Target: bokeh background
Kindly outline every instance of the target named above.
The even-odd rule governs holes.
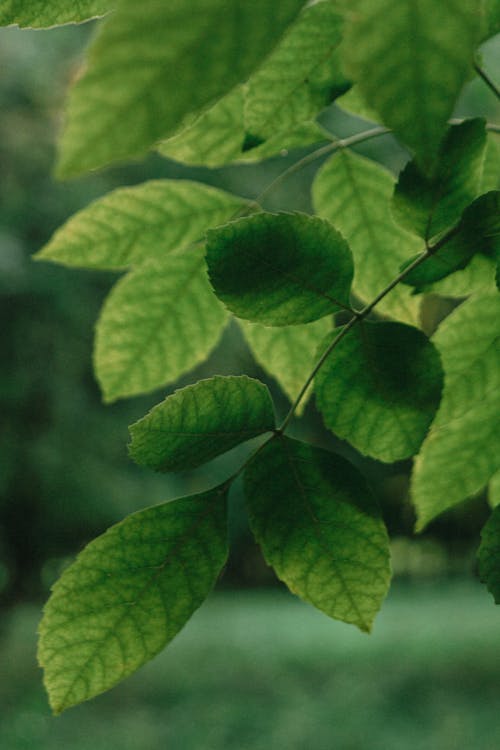
[[[211,486],[226,477],[247,455],[248,447],[238,448],[200,470],[175,477],[159,476],[134,466],[127,457],[128,426],[175,388],[213,373],[245,373],[265,380],[283,416],[289,404],[274,381],[257,366],[235,326],[229,326],[209,361],[166,390],[104,407],[91,370],[93,328],[101,303],[118,275],[72,270],[31,261],[30,257],[69,215],[112,188],[155,177],[194,178],[253,198],[301,154],[283,155],[260,166],[230,167],[219,170],[189,169],[152,155],[143,163],[109,169],[65,184],[53,181],[51,173],[65,90],[76,73],[92,24],[41,32],[0,29],[0,302],[2,321],[0,387],[0,746],[6,750],[90,750],[171,748],[177,750],[275,750],[456,749],[495,750],[500,746],[500,613],[477,580],[474,560],[479,531],[489,513],[485,496],[474,498],[435,522],[420,538],[412,537],[413,512],[407,496],[409,461],[388,467],[361,457],[326,433],[311,403],[291,434],[342,452],[362,467],[378,494],[393,541],[394,584],[371,637],[329,619],[290,596],[266,566],[247,529],[240,485],[231,496],[231,558],[215,592],[163,654],[108,694],[55,719],[50,714],[35,657],[36,627],[51,584],[77,551],[108,526],[136,509]],[[309,210],[309,185],[319,161],[281,184],[267,199],[267,207]],[[467,86],[456,115],[481,114],[499,123],[500,106],[478,79]],[[366,144],[359,150],[398,170],[408,157],[390,136]],[[321,117],[325,125],[339,136],[365,129],[366,124],[333,106]],[[500,80],[500,38],[483,47],[484,66]],[[430,329],[450,303],[428,300],[427,324]]]

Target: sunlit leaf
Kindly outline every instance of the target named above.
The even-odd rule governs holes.
[[[239,322],[245,337],[256,360],[267,372],[275,378],[291,401],[296,398],[310,373],[315,363],[318,346],[332,326],[332,322],[327,318],[322,318],[309,324],[280,327],[268,327],[258,324],[240,320]],[[307,401],[307,394],[299,405],[295,413],[299,416],[303,411]]]
[[[386,169],[372,161],[344,149],[331,156],[318,172],[313,184],[313,201],[316,212],[330,221],[342,233],[349,243],[355,263],[353,290],[363,301],[370,302],[397,274],[402,263],[422,249],[422,242],[395,224],[390,208],[395,180]],[[381,313],[409,323],[418,324],[420,303],[405,287],[397,287],[378,305],[377,310]]]
[[[0,8],[0,26],[15,25],[22,27],[40,28],[80,22],[103,15],[116,7],[118,0],[2,0]]]
[[[201,494],[179,499],[135,513],[89,544],[55,584],[40,627],[39,658],[53,711],[57,714],[111,688],[152,658],[173,638],[209,594],[227,557],[226,526],[226,488],[220,487]]]
[[[245,98],[245,122],[247,131],[254,137],[266,139],[310,118],[331,101],[331,92],[336,86],[339,91],[347,85],[336,52],[342,37],[342,19],[333,2],[323,0],[305,8],[274,51],[249,80]]]
[[[160,260],[168,253],[202,239],[206,229],[226,221],[234,216],[240,210],[249,206],[248,201],[204,184],[179,180],[156,180],[146,182],[138,186],[116,189],[80,211],[58,230],[50,241],[37,255],[38,259],[52,261],[72,266],[119,269],[148,260]]]
[[[345,43],[343,47],[347,72],[358,84],[368,104],[378,112],[384,124],[393,129],[403,142],[415,151],[417,161],[425,171],[430,171],[460,90],[471,71],[474,52],[479,40],[481,20],[479,0],[447,0],[443,3],[430,0],[355,0],[347,15]]]
[[[65,126],[61,137],[59,171],[60,176],[68,177],[111,162],[141,156],[157,141],[175,131],[187,114],[198,111],[243,81],[272,49],[289,23],[295,18],[303,4],[303,0],[282,0],[278,3],[270,3],[266,0],[232,0],[230,6],[221,0],[170,0],[166,3],[161,0],[120,0],[119,9],[106,19],[89,50],[86,69],[70,92]]]
[[[227,313],[212,292],[206,276],[203,247],[180,253],[172,253],[160,262],[151,262],[136,269],[119,281],[107,298],[97,325],[94,360],[95,371],[107,402],[149,391],[175,381],[183,374],[205,359],[217,342],[227,319]]]
[[[417,529],[422,529],[436,516],[482,489],[500,466],[500,434],[499,425],[500,403],[500,295],[494,294],[472,297],[455,310],[440,326],[432,339],[441,355],[445,376],[443,397],[435,420],[416,460],[412,480],[412,494],[418,516]]]

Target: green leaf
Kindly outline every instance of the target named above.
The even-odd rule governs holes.
[[[439,249],[427,260],[408,274],[403,281],[419,289],[424,289],[430,284],[447,276],[454,271],[465,267],[472,258],[474,254],[479,253],[493,258],[500,257],[500,191],[492,191],[479,197],[464,210],[456,233]]]
[[[230,163],[253,162],[279,155],[286,151],[330,139],[330,134],[315,122],[304,122],[293,126],[285,132],[277,131],[267,140],[251,149],[245,150],[245,129],[243,117],[244,86],[239,86],[194,120],[190,122],[175,135],[160,143],[157,150],[164,156],[188,164],[216,167]]]
[[[481,532],[481,544],[478,551],[479,575],[482,582],[486,583],[488,589],[493,596],[496,604],[500,604],[500,507],[496,507]]]
[[[363,631],[369,631],[388,589],[390,578],[389,549],[386,529],[364,479],[346,460],[337,455],[286,437],[278,437],[266,444],[248,465],[244,475],[245,489],[252,531],[261,546],[266,559],[290,590],[331,617],[355,624]]]
[[[484,157],[482,178],[479,192],[484,193],[492,190],[496,190],[500,189],[500,142],[498,134],[494,133],[489,133],[487,139],[487,143]]]
[[[53,712],[58,714],[111,688],[156,655],[177,633],[209,594],[227,557],[226,526],[226,488],[219,487],[204,493],[175,500],[133,514],[90,543],[55,584],[40,626],[39,661],[45,672],[45,682]]]
[[[412,480],[412,494],[418,516],[417,530],[421,530],[436,516],[482,489],[500,466],[500,432],[498,428],[500,409],[500,295],[494,293],[470,298],[454,311],[440,326],[432,339],[441,355],[445,376],[443,397],[435,420],[416,460]]]
[[[308,324],[276,328],[272,328],[245,321],[238,321],[243,331],[245,337],[256,360],[268,373],[274,377],[290,400],[294,401],[309,375],[315,363],[315,359],[318,346],[332,326],[332,321],[326,317]],[[307,402],[306,396],[297,407],[296,414],[300,415],[303,411]]]
[[[160,262],[151,262],[138,268],[117,283],[105,302],[96,330],[94,364],[97,378],[107,402],[149,391],[172,382],[204,360],[217,342],[227,319],[227,312],[214,296],[207,279],[203,258],[204,248],[197,248],[181,253],[173,253]]]
[[[243,118],[244,86],[237,86],[204,112],[181,127],[178,132],[168,139],[160,142],[157,149],[161,155],[183,163],[215,167],[232,162],[241,154],[245,138],[245,130]]]
[[[79,23],[104,14],[115,7],[116,3],[111,0],[49,0],[3,0],[0,9],[0,26],[15,25],[22,27],[40,28],[61,25],[71,23]]]
[[[230,7],[222,0],[170,0],[166,3],[161,0],[121,0],[118,10],[107,18],[89,50],[86,70],[70,91],[65,128],[62,133],[58,174],[67,177],[116,161],[142,156],[154,143],[175,130],[187,114],[198,111],[243,81],[272,49],[302,6],[304,0],[280,0],[279,4],[261,0],[232,0]]]
[[[137,186],[117,189],[80,211],[58,230],[50,241],[37,255],[37,259],[54,261],[64,265],[91,268],[121,269],[152,259],[161,259],[171,251],[187,246],[202,238],[206,229],[229,220],[240,210],[251,205],[246,200],[200,183],[178,180],[153,180]]]
[[[364,322],[348,332],[331,353],[316,376],[315,389],[317,404],[327,427],[338,436],[349,441],[360,452],[383,461],[392,462],[413,456],[422,443],[439,405],[443,381],[443,374],[439,356],[434,346],[420,330],[400,323],[390,322],[373,323]],[[323,352],[339,331],[328,337],[320,348]]]
[[[494,36],[500,33],[500,0],[485,0],[485,19],[482,39],[484,40]]]
[[[445,297],[458,298],[469,296],[471,294],[484,292],[489,293],[495,289],[495,266],[493,260],[482,255],[474,255],[466,267],[462,270],[456,271],[442,279],[426,286],[424,291],[434,293]]]
[[[365,158],[344,149],[331,156],[318,172],[313,184],[313,201],[316,212],[330,221],[342,233],[349,243],[355,263],[353,290],[363,301],[369,302],[396,277],[401,264],[422,249],[422,244],[418,239],[395,224],[390,209],[394,184],[394,179],[383,167]],[[377,310],[381,313],[412,324],[418,324],[420,303],[406,288],[398,286],[378,305]]]
[[[491,507],[494,508],[500,505],[500,470],[491,477],[489,482],[488,489],[488,501]]]
[[[271,137],[278,131],[284,131],[297,124],[309,119],[330,102],[332,89],[342,90],[347,83],[340,69],[340,62],[336,54],[342,35],[343,20],[333,2],[323,0],[305,8],[271,55],[249,80],[245,98],[245,120],[247,131],[254,137],[264,140]]]
[[[477,118],[450,127],[439,151],[433,176],[428,176],[420,170],[416,161],[411,161],[402,172],[395,189],[393,204],[393,209],[396,220],[403,226],[428,241],[436,235],[453,226],[459,219],[464,208],[477,196],[483,167],[483,159],[486,143],[485,120]]]
[[[480,35],[480,13],[478,0],[449,0],[437,3],[433,0],[358,0],[347,15],[344,51],[346,72],[357,82],[368,104],[380,113],[383,123],[394,130],[404,143],[414,150],[418,162],[425,171],[430,171],[458,95],[471,70],[473,55]]]
[[[380,119],[378,114],[366,104],[358,85],[355,85],[344,94],[337,99],[336,98],[335,104],[351,114],[369,122],[377,123]]]
[[[266,386],[246,376],[216,376],[179,390],[154,407],[147,415],[129,428],[132,440],[128,450],[136,463],[164,472],[175,472],[195,468],[247,440],[274,429],[275,423],[272,399]]]
[[[352,260],[348,245],[339,233],[326,221],[303,214],[281,214],[262,213],[235,221],[208,232],[207,259],[210,279],[217,295],[232,312],[238,316],[268,325],[286,325],[310,322],[349,305],[350,288],[353,271]]]

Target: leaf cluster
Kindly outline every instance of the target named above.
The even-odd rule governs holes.
[[[263,211],[263,194],[254,201],[194,182],[158,180],[116,190],[83,209],[60,228],[36,257],[63,265],[124,271],[107,299],[96,327],[94,366],[106,402],[171,385],[209,355],[233,314],[257,360],[279,382],[293,404],[280,425],[267,386],[246,376],[215,376],[175,391],[131,427],[130,455],[137,463],[161,472],[188,471],[254,437],[260,442],[245,464],[221,486],[135,513],[91,543],[61,576],[46,607],[40,631],[39,655],[53,709],[56,713],[112,687],[154,655],[175,635],[212,588],[226,560],[227,497],[234,479],[242,473],[251,528],[269,564],[292,591],[327,614],[369,631],[388,589],[390,578],[389,542],[381,511],[360,471],[339,455],[290,438],[285,432],[313,389],[326,428],[365,455],[387,463],[415,457],[410,488],[419,531],[445,510],[482,490],[500,472],[500,300],[498,293],[500,239],[498,126],[478,118],[450,122],[463,85],[478,73],[497,97],[499,91],[477,61],[479,44],[499,31],[499,0],[431,0],[281,1],[162,0],[39,3],[11,1],[0,11],[0,23],[39,27],[104,16],[90,45],[84,69],[69,91],[56,171],[62,178],[142,155],[151,149],[182,162],[209,166],[260,160],[297,147],[321,145],[291,169],[326,156],[311,185],[314,214]],[[379,125],[339,140],[317,123],[320,112],[336,99]],[[355,152],[353,145],[391,133],[408,152],[408,162],[396,179],[386,167]],[[499,526],[497,509],[485,529],[479,558],[482,576],[499,601]],[[430,336],[422,327],[422,303],[428,292],[453,297],[457,305]]]

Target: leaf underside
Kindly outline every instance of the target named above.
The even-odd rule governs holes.
[[[175,131],[187,114],[198,111],[243,81],[272,49],[290,22],[295,18],[304,0],[282,0],[277,4],[262,0],[232,0],[230,6],[217,0],[170,0],[166,3],[161,0],[121,0],[118,9],[105,20],[89,49],[86,68],[71,89],[67,105],[66,120],[60,143],[59,176],[68,177],[117,161],[143,156],[157,141]]]
[[[316,213],[330,221],[343,235],[349,243],[355,266],[353,290],[363,301],[370,302],[396,275],[401,265],[422,249],[422,242],[395,224],[390,208],[395,180],[386,169],[370,160],[344,149],[330,157],[317,173],[313,185],[313,202]],[[419,324],[420,303],[405,287],[397,287],[376,307],[380,313],[411,324]]]
[[[440,326],[432,339],[441,355],[445,377],[443,395],[437,415],[415,461],[411,490],[418,517],[417,530],[421,530],[436,516],[482,489],[500,466],[500,432],[498,428],[500,409],[500,297],[497,293],[472,297],[455,310]]]
[[[176,500],[135,513],[89,544],[55,584],[41,623],[38,654],[53,711],[57,714],[110,688],[135,671],[154,656],[172,639],[203,601],[213,587],[227,556],[226,527],[226,499],[224,490],[217,488],[201,494]]]
[[[214,295],[207,280],[204,264],[204,248],[194,248],[185,252],[169,254],[162,262],[152,262],[139,267],[119,281],[108,296],[97,324],[94,354],[94,368],[105,399],[109,402],[121,398],[151,391],[176,380],[206,358],[219,339],[228,317],[224,308]]]

